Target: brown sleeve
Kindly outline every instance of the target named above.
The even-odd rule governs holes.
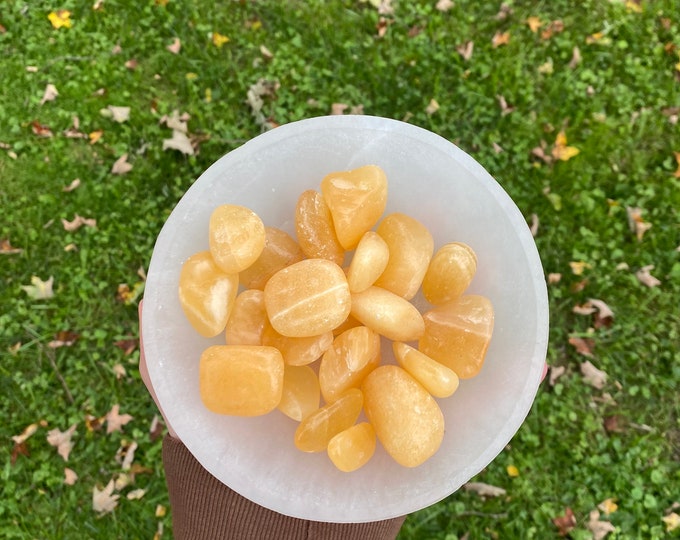
[[[178,540],[190,539],[195,540],[255,540],[259,539],[296,540],[342,540],[351,539],[374,540],[395,540],[405,517],[369,523],[324,523],[288,517],[260,506],[241,496],[223,484],[205,470],[181,442],[167,435],[163,442],[163,460],[168,488],[172,515],[174,538]]]

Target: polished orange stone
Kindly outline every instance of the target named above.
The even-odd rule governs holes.
[[[459,379],[454,371],[442,364],[436,361],[414,348],[404,343],[398,342],[393,342],[393,351],[400,366],[404,369],[430,393],[435,397],[441,398],[450,397],[457,389],[459,385]]]
[[[416,307],[407,300],[390,291],[372,285],[366,290],[352,295],[351,315],[363,324],[378,333],[394,341],[410,341],[417,340],[424,333],[424,322],[422,316]]]
[[[297,366],[285,365],[284,370],[282,396],[278,408],[285,415],[298,422],[319,408],[320,398],[320,391],[318,378],[314,370],[308,366]]]
[[[339,265],[343,264],[345,253],[344,249],[338,240],[333,223],[331,214],[322,194],[314,190],[307,190],[300,195],[297,202],[295,213],[295,225],[296,235],[300,248],[308,258],[320,258],[327,259]]]
[[[371,458],[374,454],[376,447],[376,437],[374,428],[368,422],[361,422],[335,435],[330,441],[327,448],[328,456],[336,467],[343,472],[352,472],[364,466]]]
[[[218,207],[212,212],[209,222],[209,241],[210,251],[217,265],[226,273],[238,273],[252,265],[259,257],[265,245],[265,227],[260,218],[251,210],[242,206],[226,204]]]
[[[320,358],[332,345],[334,339],[332,331],[328,331],[318,335],[306,337],[290,337],[280,334],[268,323],[264,329],[262,338],[263,344],[275,347],[280,351],[287,365],[296,366],[301,366],[310,364]]]
[[[382,273],[386,267],[389,259],[389,248],[383,239],[375,231],[368,231],[362,237],[358,244],[354,253],[347,272],[347,277],[349,288],[352,293],[361,292],[374,284],[377,279]]]
[[[242,292],[237,296],[232,310],[226,325],[225,336],[227,345],[263,345],[262,337],[265,326],[269,324],[264,303],[264,295],[263,291],[255,289],[249,289]]]
[[[242,346],[216,345],[207,348],[201,356],[199,366],[199,389],[201,398],[207,409],[218,414],[242,416],[256,416],[266,414],[273,410],[279,405],[282,395],[284,372],[284,363],[279,351],[272,347],[258,346]]]
[[[287,233],[280,229],[272,227],[265,227],[265,244],[260,256],[248,267],[239,273],[239,282],[247,288],[263,289],[267,281],[273,274],[289,265],[302,260],[305,256],[297,242]]]
[[[477,256],[470,246],[459,242],[443,245],[435,254],[431,260],[422,283],[423,296],[433,305],[439,305],[454,300],[462,295],[470,284],[476,272],[477,264]]]
[[[436,401],[423,387],[401,367],[393,365],[383,365],[372,371],[365,379],[362,388],[364,395],[364,409],[369,422],[373,425],[378,438],[389,455],[399,464],[406,467],[415,467],[423,463],[435,454],[440,447],[444,434],[444,417]]]
[[[216,264],[208,251],[195,253],[185,261],[180,272],[178,291],[180,303],[184,313],[193,328],[201,335],[205,337],[214,337],[223,331],[233,307],[238,289],[238,274],[225,274]]]
[[[462,379],[468,379],[478,374],[482,367],[492,335],[494,323],[494,313],[492,304],[488,298],[478,295],[463,295],[456,300],[436,307],[424,314],[425,331],[418,343],[418,349],[428,356],[452,369]]]

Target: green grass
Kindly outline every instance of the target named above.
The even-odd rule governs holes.
[[[558,538],[553,519],[572,509],[576,520],[570,539],[589,539],[588,514],[607,498],[615,498],[619,509],[604,518],[616,528],[607,538],[671,538],[662,519],[680,499],[680,403],[676,394],[680,378],[680,186],[674,152],[680,152],[677,108],[680,103],[680,17],[675,0],[643,1],[641,13],[620,1],[511,2],[511,15],[499,19],[500,4],[459,0],[447,13],[436,10],[434,1],[394,0],[385,37],[376,36],[380,15],[370,2],[350,1],[169,2],[106,0],[98,11],[92,1],[30,2],[7,0],[0,11],[0,143],[0,236],[22,253],[0,255],[0,407],[4,453],[0,513],[0,531],[5,538],[152,538],[162,523],[165,537],[171,537],[170,515],[155,517],[157,504],[168,506],[158,441],[148,431],[156,411],[137,372],[138,352],[127,355],[114,343],[138,336],[136,303],[116,300],[119,284],[140,284],[139,268],[147,269],[156,234],[185,189],[216,159],[262,131],[246,100],[247,89],[261,78],[279,84],[273,95],[264,97],[263,117],[278,124],[329,113],[334,102],[363,107],[364,113],[406,120],[447,137],[476,158],[509,192],[528,221],[538,215],[537,243],[546,273],[560,273],[563,279],[549,286],[551,323],[548,363],[567,369],[553,387],[544,382],[529,417],[507,449],[474,480],[502,487],[506,496],[486,499],[463,490],[407,518],[401,539]],[[134,462],[142,467],[112,513],[100,517],[92,511],[92,489],[122,472],[115,453],[131,439],[139,443]],[[158,119],[174,110],[190,113],[189,132],[205,137],[195,157],[161,149],[170,132]],[[568,342],[573,336],[594,338],[593,363],[609,375],[601,391],[585,384],[578,368],[585,359]],[[543,140],[548,155],[561,128],[580,153],[566,162],[546,163],[531,153]],[[119,434],[87,429],[86,416],[102,417],[116,404],[134,417]],[[571,310],[591,297],[605,301],[615,313],[611,326],[592,330],[592,319]],[[48,429],[78,426],[68,463],[45,441]],[[33,277],[54,278],[54,298],[33,301],[22,289]],[[48,423],[25,442],[28,455],[13,456],[12,436],[41,419]],[[628,226],[627,207],[639,207],[650,228],[639,241]],[[65,232],[60,221],[78,215],[97,219],[97,227]],[[104,131],[98,143],[64,137],[76,116],[83,134]],[[46,16],[57,9],[71,10],[72,28],[54,29]],[[130,120],[119,124],[99,112],[110,105],[131,107]],[[636,279],[635,272],[649,264],[662,284],[650,289]],[[79,334],[74,345],[53,349],[48,344],[60,330]],[[111,175],[111,165],[125,152],[134,168],[126,175]],[[543,40],[540,33],[554,20],[562,20],[564,29]],[[56,100],[39,104],[48,82],[60,91]],[[54,136],[41,139],[32,132],[33,121],[50,128]],[[455,48],[472,39],[473,57],[464,61]],[[79,473],[75,486],[63,485],[65,465]],[[510,32],[509,44],[492,47],[495,32]],[[231,39],[219,49],[209,39],[213,30]],[[533,34],[525,21],[534,15],[546,24]],[[588,263],[583,275],[573,275],[569,262]],[[177,36],[183,47],[177,56],[165,49]],[[147,490],[140,500],[125,499],[134,488]],[[82,185],[71,193],[61,190],[77,177]],[[498,97],[503,96],[513,112],[502,114]],[[113,369],[120,363],[128,374],[117,380]],[[425,111],[432,98],[440,105],[434,114]],[[576,46],[582,61],[569,68]],[[507,465],[518,467],[518,477],[508,476]],[[262,44],[274,54],[270,60],[261,55]],[[593,43],[586,39],[599,31],[604,36]],[[137,68],[124,67],[133,58]]]

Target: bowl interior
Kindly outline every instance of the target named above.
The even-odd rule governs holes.
[[[499,184],[471,157],[446,140],[426,130],[399,121],[366,116],[334,116],[309,119],[281,126],[256,138],[218,160],[190,188],[169,217],[156,242],[148,274],[142,319],[149,372],[164,412],[187,448],[210,473],[239,493],[261,505],[289,516],[322,521],[357,522],[386,519],[419,510],[449,495],[489,464],[516,433],[529,411],[539,385],[547,347],[548,313],[544,274],[533,239],[521,213]],[[446,242],[459,241],[469,244],[478,255],[478,270],[468,292],[488,296],[495,308],[495,329],[484,367],[477,377],[462,382],[453,397],[438,400],[446,419],[446,432],[442,446],[435,456],[414,470],[398,466],[380,447],[366,467],[350,474],[337,471],[325,454],[305,454],[294,448],[293,435],[297,424],[277,411],[255,419],[220,416],[205,410],[198,392],[198,358],[208,345],[223,343],[223,338],[205,339],[193,331],[182,313],[176,293],[180,269],[187,256],[208,248],[207,224],[213,208],[226,202],[251,207],[267,224],[294,233],[293,216],[298,195],[306,189],[318,189],[321,179],[331,171],[351,169],[366,164],[377,164],[386,171],[389,187],[386,213],[403,212],[425,223],[434,236],[435,250]],[[391,361],[391,350],[384,348],[386,361]],[[423,309],[425,300],[418,298],[415,303]]]

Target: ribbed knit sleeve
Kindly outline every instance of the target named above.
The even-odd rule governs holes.
[[[166,435],[163,444],[163,459],[170,500],[175,540],[309,540],[395,540],[405,517],[369,523],[324,523],[288,517],[262,507],[239,495],[208,473],[178,439]]]

